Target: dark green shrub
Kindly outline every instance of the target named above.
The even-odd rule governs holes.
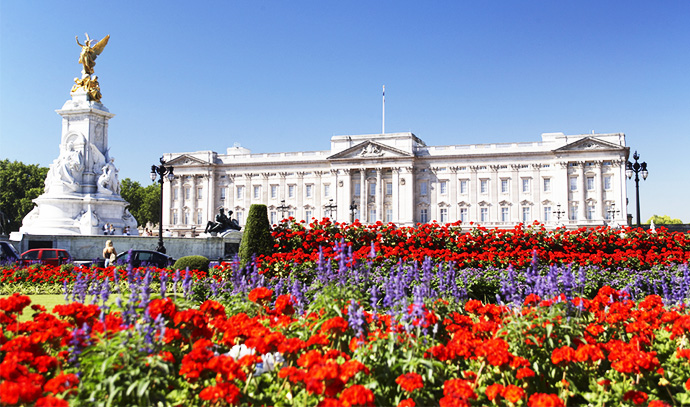
[[[203,256],[197,255],[188,256],[182,257],[177,260],[173,266],[173,269],[180,270],[184,270],[188,268],[191,270],[197,270],[201,271],[208,272],[209,268],[209,259]]]
[[[253,255],[268,255],[272,253],[274,248],[274,240],[271,234],[266,205],[258,204],[251,204],[240,245],[239,254],[242,266],[244,266],[251,261]]]

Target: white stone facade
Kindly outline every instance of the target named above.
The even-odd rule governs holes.
[[[412,133],[332,136],[330,150],[255,154],[244,148],[231,146],[224,155],[209,151],[165,154],[164,160],[174,167],[175,179],[164,184],[163,225],[179,236],[202,231],[221,206],[234,211],[233,217],[243,226],[251,203],[267,204],[271,224],[289,216],[309,221],[327,216],[338,222],[350,222],[354,217],[363,223],[390,222],[406,226],[433,221],[448,223],[460,220],[466,225],[472,222],[487,227],[512,227],[519,223],[529,224],[537,220],[551,227],[562,224],[571,227],[604,225],[612,222],[623,224],[626,218],[626,188],[624,171],[629,152],[623,133],[571,135],[545,133],[539,142],[428,146]]]

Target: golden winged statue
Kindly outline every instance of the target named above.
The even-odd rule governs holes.
[[[83,75],[92,75],[94,72],[95,61],[98,55],[103,51],[109,40],[110,36],[108,34],[94,45],[95,40],[90,39],[88,33],[86,33],[86,40],[84,44],[79,43],[78,35],[75,37],[78,45],[81,47],[81,51],[78,62],[83,65]]]

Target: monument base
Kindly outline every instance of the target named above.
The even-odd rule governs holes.
[[[128,203],[119,196],[99,196],[98,194],[74,195],[64,194],[66,195],[42,195],[34,200],[36,206],[24,219],[19,232],[36,235],[95,235],[104,234],[103,225],[112,224],[115,234],[120,235],[124,234],[124,229],[128,227],[130,235],[138,235],[137,222],[126,208]]]

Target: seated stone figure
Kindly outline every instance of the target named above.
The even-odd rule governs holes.
[[[215,221],[208,221],[204,233],[221,233],[226,231],[230,229],[235,230],[239,230],[242,228],[238,225],[236,220],[230,218],[224,214],[224,208],[220,207],[219,212],[215,217]],[[229,215],[231,216],[233,212],[229,210]]]

